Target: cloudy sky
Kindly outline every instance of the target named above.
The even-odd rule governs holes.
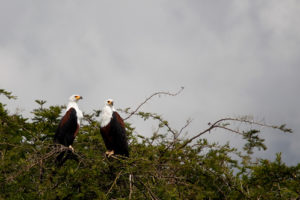
[[[0,1],[0,66],[1,72],[0,87],[13,92],[19,99],[7,104],[12,109],[20,108],[25,116],[35,107],[34,99],[46,99],[49,105],[65,105],[69,96],[74,93],[81,94],[84,98],[79,107],[85,112],[101,108],[108,97],[114,98],[116,107],[123,108],[136,106],[152,93],[158,91],[177,92],[182,85],[186,88],[178,97],[164,97],[151,99],[141,110],[161,113],[174,128],[181,128],[189,117],[194,120],[188,130],[188,137],[207,127],[207,123],[215,121],[222,117],[252,115],[255,120],[273,124],[285,124],[294,130],[294,134],[286,135],[274,130],[263,129],[268,147],[268,151],[256,153],[261,157],[273,159],[276,152],[282,152],[284,161],[294,165],[300,161],[299,131],[300,111],[300,28],[298,21],[300,17],[300,2],[296,0],[287,0],[261,1],[257,0],[199,1],[160,0],[142,1],[82,1],[76,0],[54,1]],[[237,146],[243,145],[240,137],[218,132],[206,136],[212,141],[223,142],[229,140]],[[153,124],[146,124],[132,117],[131,121],[140,134],[149,135],[154,128]],[[7,101],[2,96],[1,101]]]

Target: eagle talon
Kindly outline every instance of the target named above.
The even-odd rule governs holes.
[[[113,155],[114,154],[114,150],[110,151],[106,151],[105,153],[107,157],[109,157]]]
[[[70,148],[72,152],[74,152],[74,148],[70,145],[69,146],[69,150]]]

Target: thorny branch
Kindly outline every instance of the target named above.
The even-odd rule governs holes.
[[[145,99],[142,103],[138,105],[136,109],[129,114],[125,119],[124,117],[124,121],[128,119],[133,115],[146,103],[152,98],[155,96],[164,95],[172,96],[176,96],[181,93],[184,89],[184,87],[181,87],[179,91],[175,93],[166,92],[164,91],[156,92],[151,95]]]
[[[216,128],[221,128],[238,134],[243,135],[243,133],[237,130],[231,129],[220,123],[225,122],[232,121],[239,122],[252,125],[256,125],[269,128],[278,129],[284,132],[292,132],[292,130],[287,128],[285,128],[285,125],[277,126],[270,125],[263,123],[255,122],[255,121],[244,118],[223,118],[219,120],[218,120],[215,122],[211,124],[212,123],[207,124],[210,126],[208,128],[201,132],[197,134],[193,137],[184,142],[179,148],[180,149],[184,148],[185,146],[201,136],[202,135]]]

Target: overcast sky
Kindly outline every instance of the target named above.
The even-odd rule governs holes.
[[[189,117],[194,121],[188,130],[188,137],[207,127],[207,123],[215,121],[222,117],[252,115],[255,120],[277,125],[285,123],[294,130],[294,134],[286,135],[276,131],[264,129],[268,151],[256,153],[261,157],[274,159],[276,152],[282,152],[284,161],[294,165],[300,161],[300,138],[299,134],[300,110],[300,28],[299,24],[300,14],[300,2],[296,0],[284,0],[262,1],[258,0],[198,1],[161,0],[141,1],[84,1],[76,0],[54,1],[8,1],[0,0],[0,65],[1,73],[0,86],[18,96],[18,100],[8,103],[10,108],[19,108],[26,116],[36,105],[33,100],[40,99],[47,100],[47,105],[65,105],[69,96],[77,92],[85,98],[79,104],[80,108],[87,113],[95,109],[101,109],[106,98],[114,98],[116,108],[135,107],[153,92],[161,90],[175,92],[183,85],[186,89],[177,97],[153,98],[142,110],[160,113],[167,119],[174,128],[181,128]],[[208,136],[211,141],[223,142],[229,140],[235,145],[242,146],[242,139],[238,136],[214,132]],[[143,121],[133,118],[129,121],[136,127],[139,134],[149,135],[155,126],[151,123],[146,126]],[[2,96],[1,101],[7,102]]]

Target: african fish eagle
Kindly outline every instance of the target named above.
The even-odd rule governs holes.
[[[105,145],[107,149],[106,154],[109,157],[114,154],[122,155],[128,157],[129,157],[129,154],[128,145],[125,127],[124,121],[116,111],[113,106],[114,102],[112,99],[108,99],[105,103],[105,105],[102,110],[100,114],[100,132],[104,141]]]
[[[70,148],[73,152],[74,150],[72,146],[72,145],[76,136],[78,133],[80,125],[81,120],[83,116],[82,112],[79,108],[77,104],[78,100],[82,99],[82,96],[78,95],[73,95],[69,98],[69,102],[67,106],[66,112],[62,118],[59,124],[54,137],[54,143],[58,143]]]

